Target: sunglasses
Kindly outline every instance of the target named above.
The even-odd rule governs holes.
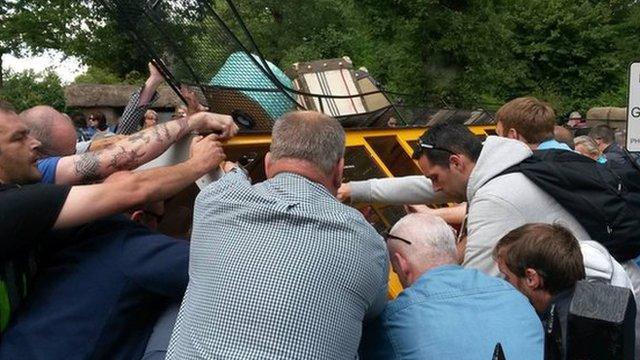
[[[448,149],[437,146],[432,144],[426,143],[420,138],[419,138],[414,150],[412,157],[414,159],[419,159],[425,149],[431,150],[435,150],[444,151],[453,155],[456,155],[456,153]]]
[[[391,234],[387,231],[383,232],[382,235],[386,243],[389,239],[393,239],[401,241],[409,245],[413,244],[408,240],[405,239],[401,237],[396,236]]]

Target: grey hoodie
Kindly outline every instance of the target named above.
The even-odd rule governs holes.
[[[498,240],[508,232],[522,225],[533,222],[552,223],[559,223],[569,228],[579,240],[589,240],[588,232],[554,199],[518,172],[497,177],[502,171],[532,155],[531,149],[521,142],[493,136],[489,136],[484,143],[483,149],[470,176],[466,191],[469,209],[467,226],[468,232],[467,246],[463,263],[465,267],[475,268],[491,275],[498,275],[499,271],[492,257],[492,252]],[[351,197],[353,202],[370,202],[400,204],[405,203],[441,203],[447,200],[442,194],[434,192],[429,179],[417,176],[381,179],[351,183]],[[621,269],[620,265],[605,251],[584,251],[588,244],[581,244],[588,276],[593,275],[597,278],[610,282],[615,276],[612,271]],[[629,281],[623,273],[621,285]]]

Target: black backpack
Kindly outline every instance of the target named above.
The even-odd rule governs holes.
[[[535,184],[550,195],[573,216],[582,225],[592,238],[606,247],[616,260],[623,262],[637,257],[640,253],[640,173],[636,171],[625,173],[617,173],[587,157],[571,151],[552,149],[534,151],[534,155],[505,170],[500,175],[516,172],[520,172]]]

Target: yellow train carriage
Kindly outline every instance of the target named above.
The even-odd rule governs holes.
[[[347,129],[346,134],[345,168],[343,181],[347,182],[375,178],[414,175],[421,174],[416,162],[411,159],[412,152],[419,136],[425,131],[427,127],[407,127],[405,128]],[[229,161],[238,161],[245,163],[253,182],[259,182],[264,180],[266,176],[264,170],[264,156],[268,151],[271,139],[269,133],[241,133],[225,145],[225,151]],[[355,205],[363,212],[374,227],[379,231],[387,230],[391,225],[404,215],[404,208],[397,206],[374,205]],[[391,271],[389,282],[389,297],[394,298],[402,291],[402,287],[396,275]],[[495,135],[495,126],[469,126],[471,132],[484,139],[487,135]]]

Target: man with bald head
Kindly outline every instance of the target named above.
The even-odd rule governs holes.
[[[189,286],[182,303],[166,359],[352,359],[356,357],[363,321],[374,318],[386,303],[388,260],[383,240],[358,211],[337,201],[335,195],[341,182],[344,163],[345,133],[337,120],[317,112],[295,112],[286,114],[274,123],[270,151],[265,158],[266,181],[253,185],[242,169],[236,168],[203,190],[196,199],[190,257]]]
[[[218,130],[222,138],[228,138],[234,136],[238,129],[230,117],[225,115],[201,112],[191,115],[188,122],[170,121],[140,131],[117,141],[111,146],[99,151],[91,151],[76,155],[72,152],[69,139],[76,137],[72,123],[63,114],[48,106],[37,106],[21,113],[20,117],[38,141],[44,144],[44,148],[39,151],[40,155],[37,166],[42,174],[41,182],[52,184],[64,184],[75,185],[103,179],[118,171],[134,169],[158,157],[174,143],[192,132]]]
[[[544,348],[542,328],[533,308],[521,294],[502,279],[488,276],[476,270],[463,268],[457,264],[457,258],[454,232],[442,219],[425,213],[414,213],[406,216],[396,223],[386,238],[392,265],[406,289],[397,298],[390,302],[377,320],[366,328],[361,350],[362,359],[491,359],[496,345],[500,343],[507,359],[542,359]]]
[[[77,139],[74,125],[69,117],[59,112],[50,106],[40,105],[26,110],[20,113],[20,116],[30,130],[32,135],[42,143],[39,149],[41,156],[67,156],[76,154],[76,141]]]

